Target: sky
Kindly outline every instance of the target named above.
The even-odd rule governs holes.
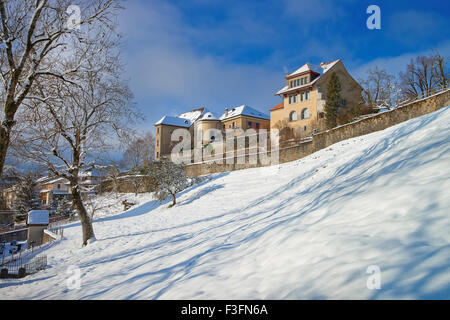
[[[139,124],[138,130],[154,132],[154,123],[165,115],[176,115],[194,108],[205,107],[220,117],[226,107],[233,107],[246,104],[268,114],[270,108],[281,102],[281,98],[274,94],[285,85],[285,72],[292,72],[307,62],[315,64],[341,59],[352,76],[356,79],[364,77],[368,68],[380,67],[395,75],[406,67],[411,58],[437,50],[444,56],[450,57],[450,5],[444,1],[430,0],[426,1],[302,0],[269,0],[247,1],[175,0],[171,1],[149,0],[127,0],[119,20],[124,42],[123,57],[127,71],[126,77],[134,94],[137,105],[144,114],[145,120]],[[369,30],[365,24],[370,15],[366,11],[369,5],[379,5],[381,13],[381,30]]]

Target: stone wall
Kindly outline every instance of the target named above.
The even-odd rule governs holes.
[[[450,88],[444,91],[426,98],[403,105],[393,110],[379,114],[323,132],[314,135],[311,140],[302,143],[295,146],[283,148],[279,149],[279,163],[283,163],[297,160],[340,141],[363,135],[382,130],[405,121],[433,112],[450,105]],[[247,163],[237,164],[237,156],[233,164],[221,164],[209,162],[190,164],[186,166],[186,172],[187,176],[197,176],[206,174],[231,171],[264,166],[259,160],[257,164],[250,164],[247,157]],[[270,158],[270,151],[268,155]]]

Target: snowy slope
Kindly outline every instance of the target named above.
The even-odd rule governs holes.
[[[94,225],[98,240],[85,248],[80,248],[81,229],[78,223],[68,226],[64,233],[68,239],[52,247],[48,252],[51,268],[20,280],[16,279],[0,280],[0,299],[9,299],[230,299],[331,299],[450,298],[450,106],[439,111],[372,134],[344,141],[300,160],[278,166],[245,170],[215,175],[211,181],[193,187],[180,195],[177,206],[169,209],[168,204],[149,201],[124,213],[98,218]],[[381,290],[367,289],[367,267],[377,265],[381,270]],[[67,286],[67,267],[75,265],[81,269],[81,289],[69,290]]]

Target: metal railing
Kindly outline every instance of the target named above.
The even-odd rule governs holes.
[[[41,270],[46,269],[47,265],[47,255],[38,255],[30,259],[23,257],[9,261],[1,266],[0,273],[0,278],[21,278],[27,275],[35,273]]]

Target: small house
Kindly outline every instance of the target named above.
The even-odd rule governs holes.
[[[28,230],[27,244],[29,248],[31,244],[36,245],[40,245],[43,243],[44,231],[49,225],[49,210],[33,210],[28,213],[27,222]]]

